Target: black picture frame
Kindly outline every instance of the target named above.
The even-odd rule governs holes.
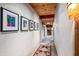
[[[18,14],[7,9],[2,7],[0,7],[0,31],[3,32],[8,32],[15,31],[19,31],[19,14]],[[9,24],[5,26],[4,24],[8,23],[7,22],[11,22]],[[10,14],[9,15],[9,13],[10,13]],[[13,15],[14,15],[14,16],[13,17]],[[14,17],[15,16],[17,17]],[[11,19],[11,17],[12,17],[12,18]],[[7,20],[8,18],[8,21]],[[5,22],[4,23],[4,21],[5,21]],[[12,26],[12,27],[11,28],[11,26]],[[6,28],[5,29],[5,27],[6,27]]]
[[[38,22],[37,24],[37,30],[39,30],[40,29],[39,24]]]
[[[21,29],[21,31],[28,31],[29,30],[29,19],[23,16],[21,16],[21,22],[20,22],[21,24],[20,24],[20,29]],[[23,20],[25,20],[23,21]],[[25,26],[26,26],[26,27]],[[25,28],[24,28],[25,27]]]
[[[34,25],[34,21],[33,20],[29,20],[29,30],[32,31],[33,31],[35,26]]]
[[[37,28],[37,24],[38,23],[34,22],[34,29],[36,32]]]

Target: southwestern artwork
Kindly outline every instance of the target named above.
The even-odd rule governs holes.
[[[11,27],[15,27],[15,17],[13,17],[9,15],[7,15],[7,26]]]

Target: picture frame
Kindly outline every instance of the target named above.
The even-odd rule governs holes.
[[[37,30],[37,24],[38,23],[34,22],[34,30]]]
[[[33,20],[29,20],[29,30],[32,31],[33,31],[35,26],[34,25],[34,21]]]
[[[37,23],[37,30],[41,29],[40,28],[39,23]]]
[[[18,31],[19,29],[19,14],[18,14],[7,9],[2,7],[0,7],[0,16],[1,14],[0,19],[0,26],[1,26],[0,30],[1,32],[14,31]]]
[[[23,16],[21,16],[21,31],[28,31],[29,29],[29,19]]]

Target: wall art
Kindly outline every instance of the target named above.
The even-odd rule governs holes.
[[[29,21],[29,30],[32,31],[33,31],[35,26],[34,25],[34,21],[30,20]]]
[[[12,31],[18,31],[19,29],[19,15],[18,14],[7,9],[1,7],[0,10],[0,16],[1,14],[0,18],[2,18],[0,20],[1,32]]]
[[[40,28],[39,23],[37,23],[37,30],[41,29]]]
[[[28,31],[29,29],[29,19],[23,16],[21,16],[21,31]]]
[[[35,25],[34,30],[37,30],[37,24],[38,23],[34,22],[34,27]]]

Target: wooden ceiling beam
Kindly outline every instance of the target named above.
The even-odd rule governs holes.
[[[45,18],[41,19],[41,21],[48,22],[53,22],[54,20],[53,16],[52,18]]]
[[[53,17],[54,19],[54,14],[50,15],[42,15],[38,17],[41,19],[48,18],[52,18]]]

